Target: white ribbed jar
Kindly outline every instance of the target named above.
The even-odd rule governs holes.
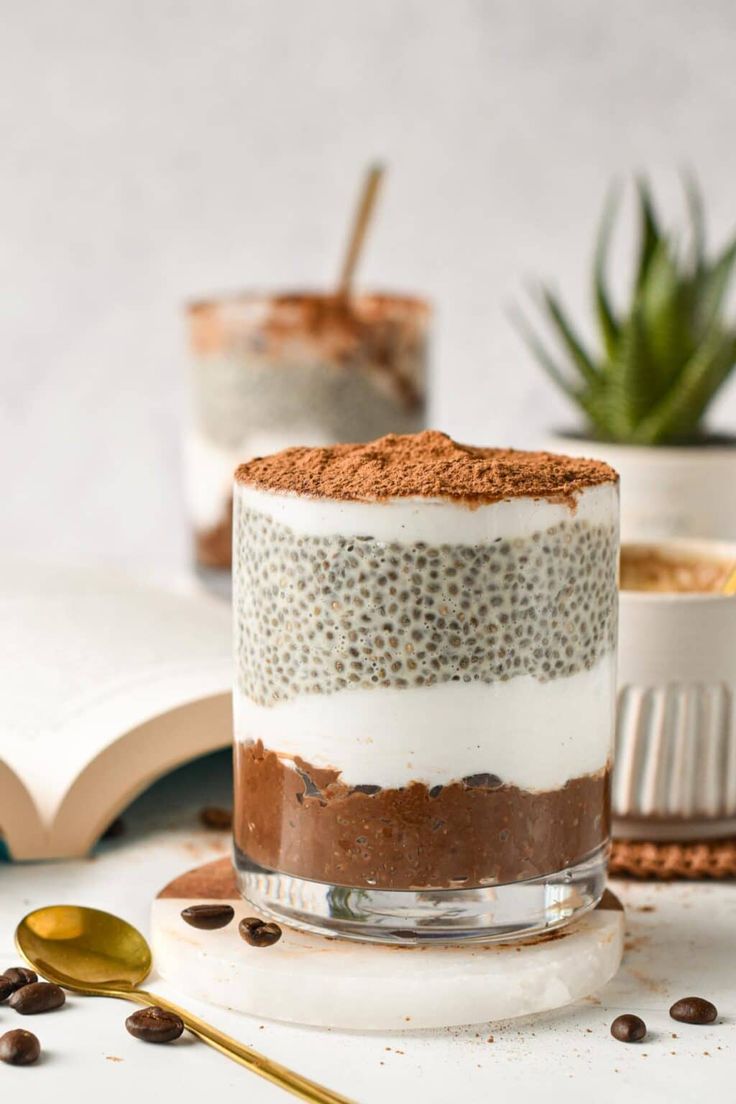
[[[714,593],[666,593],[623,590],[620,597],[619,674],[618,706],[612,800],[614,835],[625,839],[680,840],[717,837],[736,831],[736,719],[733,712],[736,695],[736,598]],[[667,542],[666,548],[687,556],[736,562],[736,544],[684,540]]]

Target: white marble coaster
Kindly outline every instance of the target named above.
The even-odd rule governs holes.
[[[271,948],[252,948],[238,936],[238,920],[255,911],[237,896],[229,860],[220,860],[189,872],[166,887],[153,904],[151,933],[155,964],[160,974],[184,994],[254,1016],[314,1026],[364,1030],[407,1030],[487,1022],[555,1009],[599,990],[617,971],[623,951],[624,914],[617,899],[609,891],[600,906],[569,927],[522,943],[458,946],[392,947],[325,938],[285,928],[283,938]],[[189,904],[228,900],[235,909],[235,920],[223,930],[201,932],[184,923],[179,913]]]

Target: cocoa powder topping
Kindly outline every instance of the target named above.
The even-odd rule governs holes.
[[[334,294],[299,292],[277,294],[247,293],[193,302],[188,307],[193,345],[198,353],[214,352],[235,335],[251,330],[270,342],[311,339],[321,347],[344,351],[358,344],[372,345],[383,340],[410,340],[423,333],[431,314],[430,303],[419,298],[391,293],[367,293],[346,298]]]
[[[398,498],[443,498],[476,505],[520,497],[540,498],[574,505],[577,495],[586,488],[618,481],[617,473],[602,461],[504,448],[481,448],[458,443],[442,432],[428,430],[415,435],[397,436],[392,434],[367,444],[347,444],[316,448],[295,447],[242,465],[236,471],[237,482],[264,490],[310,497],[370,502]]]

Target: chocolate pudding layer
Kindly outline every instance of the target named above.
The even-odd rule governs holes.
[[[411,433],[424,426],[429,306],[416,298],[386,295],[363,295],[350,298],[306,293],[278,295],[244,295],[193,304],[188,312],[192,353],[192,421],[186,441],[189,498],[196,539],[197,562],[209,567],[230,567],[230,544],[222,537],[230,528],[232,475],[238,462],[297,444],[327,444],[340,440],[367,441],[387,432]]]
[[[594,856],[604,856],[609,827],[609,778],[615,690],[618,540],[618,493],[616,473],[601,463],[536,453],[460,446],[441,433],[427,432],[411,437],[390,437],[365,445],[293,449],[243,465],[237,472],[234,497],[235,615],[236,856],[241,870],[257,878],[269,871],[306,882],[380,892],[474,891],[567,876]],[[604,858],[600,857],[595,877],[602,886]]]
[[[400,789],[383,789],[375,785],[345,786],[336,771],[316,768],[300,759],[289,765],[258,743],[238,746],[235,763],[236,781],[235,844],[242,856],[262,868],[340,886],[408,890],[484,887],[530,879],[563,870],[605,843],[609,832],[609,768],[569,781],[558,790],[531,792],[506,784],[492,774],[481,774],[431,787],[415,781]]]

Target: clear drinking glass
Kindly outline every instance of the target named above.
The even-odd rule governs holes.
[[[261,486],[246,470],[235,483],[234,596],[236,666],[235,707],[235,862],[241,891],[258,909],[294,925],[361,939],[401,942],[482,940],[523,935],[566,922],[595,905],[604,889],[609,831],[609,775],[615,701],[618,534],[618,490],[615,479],[582,489],[575,504],[524,496],[480,505],[445,499],[335,500]]]
[[[422,299],[390,294],[358,294],[347,300],[334,295],[306,294],[246,294],[194,303],[187,309],[192,356],[190,416],[185,445],[187,496],[193,534],[195,562],[202,575],[227,587],[231,563],[232,472],[240,462],[293,445],[317,445],[345,441],[367,441],[385,434],[414,432],[425,425],[429,307]]]

